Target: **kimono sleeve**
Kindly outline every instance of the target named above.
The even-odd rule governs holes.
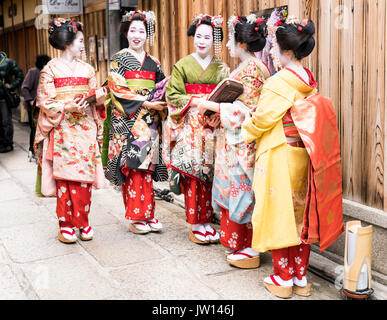
[[[67,101],[63,100],[56,100],[57,92],[54,83],[54,75],[49,65],[47,65],[41,72],[39,83],[37,91],[37,106],[39,106],[41,114],[40,119],[40,125],[43,132],[47,133],[53,128],[59,126],[63,119],[65,114],[65,108],[67,104],[73,103],[72,100]]]
[[[88,83],[90,91],[91,90],[96,89],[98,88],[97,81],[95,75],[95,71],[93,67],[91,66],[89,66],[89,77]],[[96,112],[99,120],[103,121],[106,120],[107,115],[106,112],[106,108],[104,104],[100,104],[102,105],[95,105]]]
[[[166,89],[166,96],[167,102],[171,105],[169,108],[169,115],[175,118],[179,118],[183,117],[189,108],[191,101],[193,97],[189,95],[187,95],[185,87],[185,78],[184,71],[177,63],[173,69],[170,79]]]
[[[250,143],[262,137],[263,134],[273,129],[278,122],[284,117],[288,109],[292,107],[293,101],[285,97],[268,87],[264,86],[262,92],[257,108],[253,116],[246,119],[242,127],[242,134],[245,141]]]
[[[92,107],[93,109],[93,114],[95,122],[97,126],[97,141],[99,146],[100,152],[102,151],[103,137],[103,130],[104,130],[103,126],[104,122],[103,122],[106,118],[106,108],[104,104],[99,106],[98,107],[95,103]],[[88,82],[89,88],[90,90],[95,89],[97,89],[97,83],[95,75],[95,71],[93,67],[89,65],[89,78]]]
[[[108,80],[110,91],[110,96],[112,104],[117,111],[131,119],[142,106],[146,99],[146,97],[138,94],[134,91],[129,88],[124,77],[116,71],[120,69],[119,62],[113,59],[110,64]]]
[[[250,61],[241,71],[241,76],[240,80],[243,84],[244,90],[243,94],[232,104],[228,103],[221,104],[220,113],[222,126],[229,130],[237,130],[241,128],[243,123],[249,116],[249,111],[257,106],[263,86],[264,80],[263,72],[260,68],[254,61]]]

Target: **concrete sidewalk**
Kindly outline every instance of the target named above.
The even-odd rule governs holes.
[[[7,154],[0,154],[0,299],[74,299],[187,300],[273,300],[277,299],[264,289],[262,280],[272,272],[272,265],[270,253],[263,254],[261,258],[261,267],[256,270],[240,270],[229,266],[225,259],[224,248],[220,245],[201,246],[191,243],[188,239],[189,227],[185,221],[184,210],[177,205],[157,200],[156,217],[164,224],[164,231],[159,234],[135,235],[128,231],[128,223],[125,219],[121,194],[110,188],[102,190],[93,190],[92,206],[90,216],[90,223],[95,229],[94,241],[67,245],[60,243],[57,239],[58,226],[55,212],[56,198],[37,198],[34,194],[36,165],[27,160],[28,140],[29,127],[15,122],[15,150]],[[340,300],[340,294],[334,285],[310,273],[307,276],[313,285],[313,295],[309,298],[294,297],[293,300]]]

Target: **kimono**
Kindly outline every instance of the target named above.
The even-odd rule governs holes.
[[[300,280],[305,276],[308,265],[311,241],[305,241],[304,226],[306,225],[304,215],[310,199],[308,190],[311,180],[307,177],[311,174],[310,150],[304,147],[309,143],[300,136],[300,122],[294,121],[292,114],[299,116],[300,112],[292,113],[292,107],[315,96],[317,84],[311,72],[305,68],[310,80],[307,84],[296,72],[290,69],[284,69],[268,80],[264,85],[258,107],[252,118],[247,119],[243,125],[243,134],[246,142],[257,141],[257,152],[253,186],[256,203],[252,219],[253,229],[253,249],[262,252],[271,250],[275,274],[280,275],[283,280],[289,280],[296,276]],[[304,122],[311,129],[310,124],[322,122],[315,128],[323,128],[327,118],[307,117],[303,114]],[[333,195],[336,200],[338,185],[330,183],[328,198]],[[329,222],[338,221],[338,228],[332,235],[336,237],[340,234],[340,219],[333,219]],[[326,149],[326,144],[318,146]],[[337,132],[335,141],[339,141]]]
[[[207,126],[204,117],[199,113],[198,108],[191,106],[191,100],[195,97],[201,97],[206,98],[215,88],[217,84],[225,78],[224,63],[215,57],[204,71],[202,67],[193,55],[189,55],[175,63],[166,91],[166,97],[169,104],[169,116],[165,128],[165,147],[163,151],[164,158],[170,169],[170,183],[174,192],[174,187],[182,187],[184,192],[187,221],[191,224],[203,224],[211,221],[213,212],[211,204],[211,193],[214,171],[215,134],[213,128]]]
[[[143,107],[143,103],[148,99],[153,89],[165,78],[158,60],[146,53],[143,61],[139,61],[130,53],[129,49],[123,49],[114,55],[111,62],[108,80],[108,85],[111,91],[108,99],[111,103],[111,111],[108,156],[105,171],[106,178],[114,185],[122,188],[127,219],[138,220],[144,220],[153,219],[155,203],[153,185],[153,179],[157,181],[165,181],[168,177],[167,170],[161,159],[161,151],[160,146],[162,113],[151,111]]]
[[[37,105],[40,109],[34,146],[41,170],[41,190],[43,195],[48,196],[57,195],[57,214],[62,228],[66,224],[71,227],[87,224],[87,217],[90,208],[91,186],[98,188],[104,187],[105,182],[101,160],[101,151],[103,131],[103,121],[106,116],[104,106],[90,105],[84,113],[70,112],[65,111],[66,104],[72,103],[77,95],[84,94],[97,87],[94,68],[81,60],[76,60],[72,69],[63,59],[55,58],[50,61],[41,72],[37,95]],[[85,192],[77,192],[81,188],[85,189]]]
[[[244,93],[233,103],[222,103],[220,109],[221,126],[216,133],[215,176],[212,191],[212,205],[215,211],[221,212],[221,243],[228,248],[235,250],[240,250],[251,247],[252,228],[251,219],[254,207],[254,193],[252,189],[256,150],[256,142],[247,143],[242,139],[241,130],[244,120],[249,117],[250,110],[258,105],[261,90],[266,79],[270,77],[270,73],[266,65],[258,59],[249,59],[241,64],[229,77],[243,83]]]

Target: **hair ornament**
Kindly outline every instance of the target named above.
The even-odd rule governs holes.
[[[256,20],[256,24],[258,25],[260,25],[266,20],[264,18],[259,18]]]
[[[75,23],[72,19],[66,19],[59,17],[58,18],[54,18],[53,21],[54,27],[52,24],[48,29],[48,31],[50,35],[55,31],[55,28],[58,28],[64,25],[67,25],[68,30],[73,33],[77,33],[79,31]],[[82,23],[81,22],[77,22],[81,25],[82,27]]]

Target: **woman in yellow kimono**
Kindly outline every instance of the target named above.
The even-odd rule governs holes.
[[[273,260],[274,274],[264,280],[265,287],[274,294],[282,298],[290,298],[293,292],[300,295],[309,296],[311,287],[306,278],[306,270],[308,266],[310,251],[310,245],[302,242],[301,237],[305,204],[308,186],[308,174],[309,156],[294,124],[289,111],[296,101],[306,98],[316,93],[317,84],[311,72],[302,66],[301,60],[311,54],[315,45],[314,35],[315,31],[314,23],[308,19],[301,22],[290,16],[286,23],[280,21],[276,26],[272,26],[275,32],[276,39],[272,51],[275,66],[283,69],[267,81],[263,88],[258,106],[252,117],[246,120],[243,126],[243,135],[247,142],[257,141],[257,154],[253,186],[256,202],[252,219],[253,229],[252,248],[259,252],[271,251]]]

